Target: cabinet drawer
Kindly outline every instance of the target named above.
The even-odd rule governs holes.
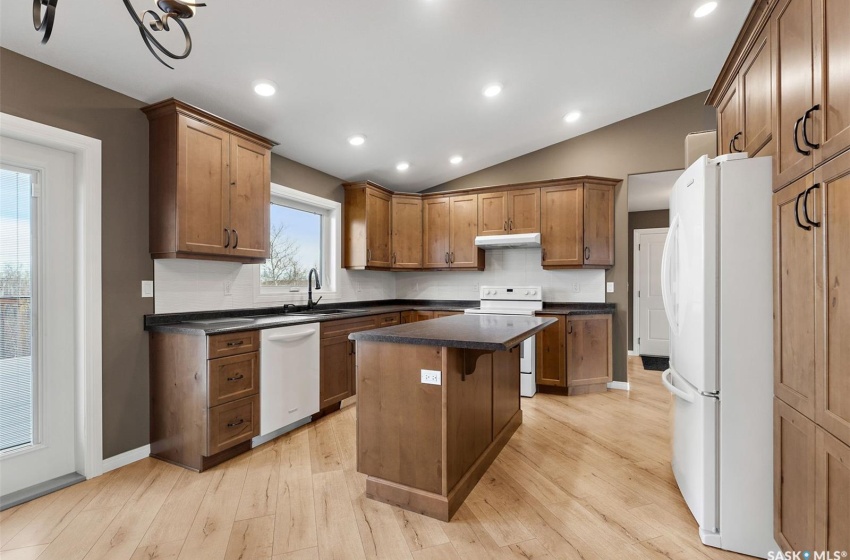
[[[250,353],[208,360],[208,406],[215,406],[259,393],[259,352],[251,352]]]
[[[240,332],[212,335],[208,337],[208,359],[212,359],[239,354],[258,351],[259,349],[259,335],[258,331],[246,331]]]
[[[208,418],[208,439],[206,456],[213,455],[259,435],[259,412],[260,404],[258,395],[252,396],[210,408]]]
[[[364,330],[375,329],[378,325],[377,316],[366,317],[329,321],[320,323],[320,328],[321,338],[328,338],[338,336],[346,336],[351,333]]]
[[[377,327],[385,327],[400,324],[400,313],[388,313],[381,315],[377,316]]]

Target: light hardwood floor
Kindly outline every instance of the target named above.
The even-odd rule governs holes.
[[[355,471],[355,407],[349,407],[199,475],[150,458],[0,513],[0,556],[4,560],[41,559],[261,559],[290,560],[375,558],[429,560],[466,558],[471,559],[703,559],[746,558],[700,545],[696,525],[674,482],[669,461],[669,395],[661,385],[658,372],[643,372],[638,361],[629,361],[631,392],[618,391],[575,397],[541,395],[523,400],[524,422],[450,523],[444,523],[364,498],[365,477]]]

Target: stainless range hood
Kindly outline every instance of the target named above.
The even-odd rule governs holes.
[[[541,233],[529,233],[527,234],[512,234],[504,235],[476,236],[475,241],[475,245],[484,249],[525,248],[539,248],[541,245]]]

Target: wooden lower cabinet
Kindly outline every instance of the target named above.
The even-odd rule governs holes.
[[[820,551],[846,551],[850,554],[850,447],[817,426],[815,446],[815,520],[814,549]]]
[[[612,324],[612,316],[607,314],[591,315],[537,315],[556,318],[558,322],[536,336],[536,362],[535,366],[538,389],[544,392],[549,391],[574,395],[605,391],[613,375]]]
[[[401,323],[403,324],[427,320],[455,315],[464,313],[460,311],[441,311],[419,310],[411,310],[409,311],[405,311],[401,313]]]
[[[150,412],[151,456],[200,472],[251,448],[251,439],[259,434],[260,422],[259,331],[250,331],[206,336],[201,330],[194,334],[151,332],[150,337]]]
[[[774,398],[774,530],[777,543],[786,551],[801,550],[813,550],[815,546],[815,424],[783,401]]]

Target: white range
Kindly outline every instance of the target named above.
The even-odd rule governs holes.
[[[465,310],[465,314],[514,315],[533,315],[542,309],[542,286],[480,286],[480,307]],[[520,343],[520,359],[521,381],[520,390],[521,396],[532,397],[536,392],[535,367],[535,337],[533,336]]]

